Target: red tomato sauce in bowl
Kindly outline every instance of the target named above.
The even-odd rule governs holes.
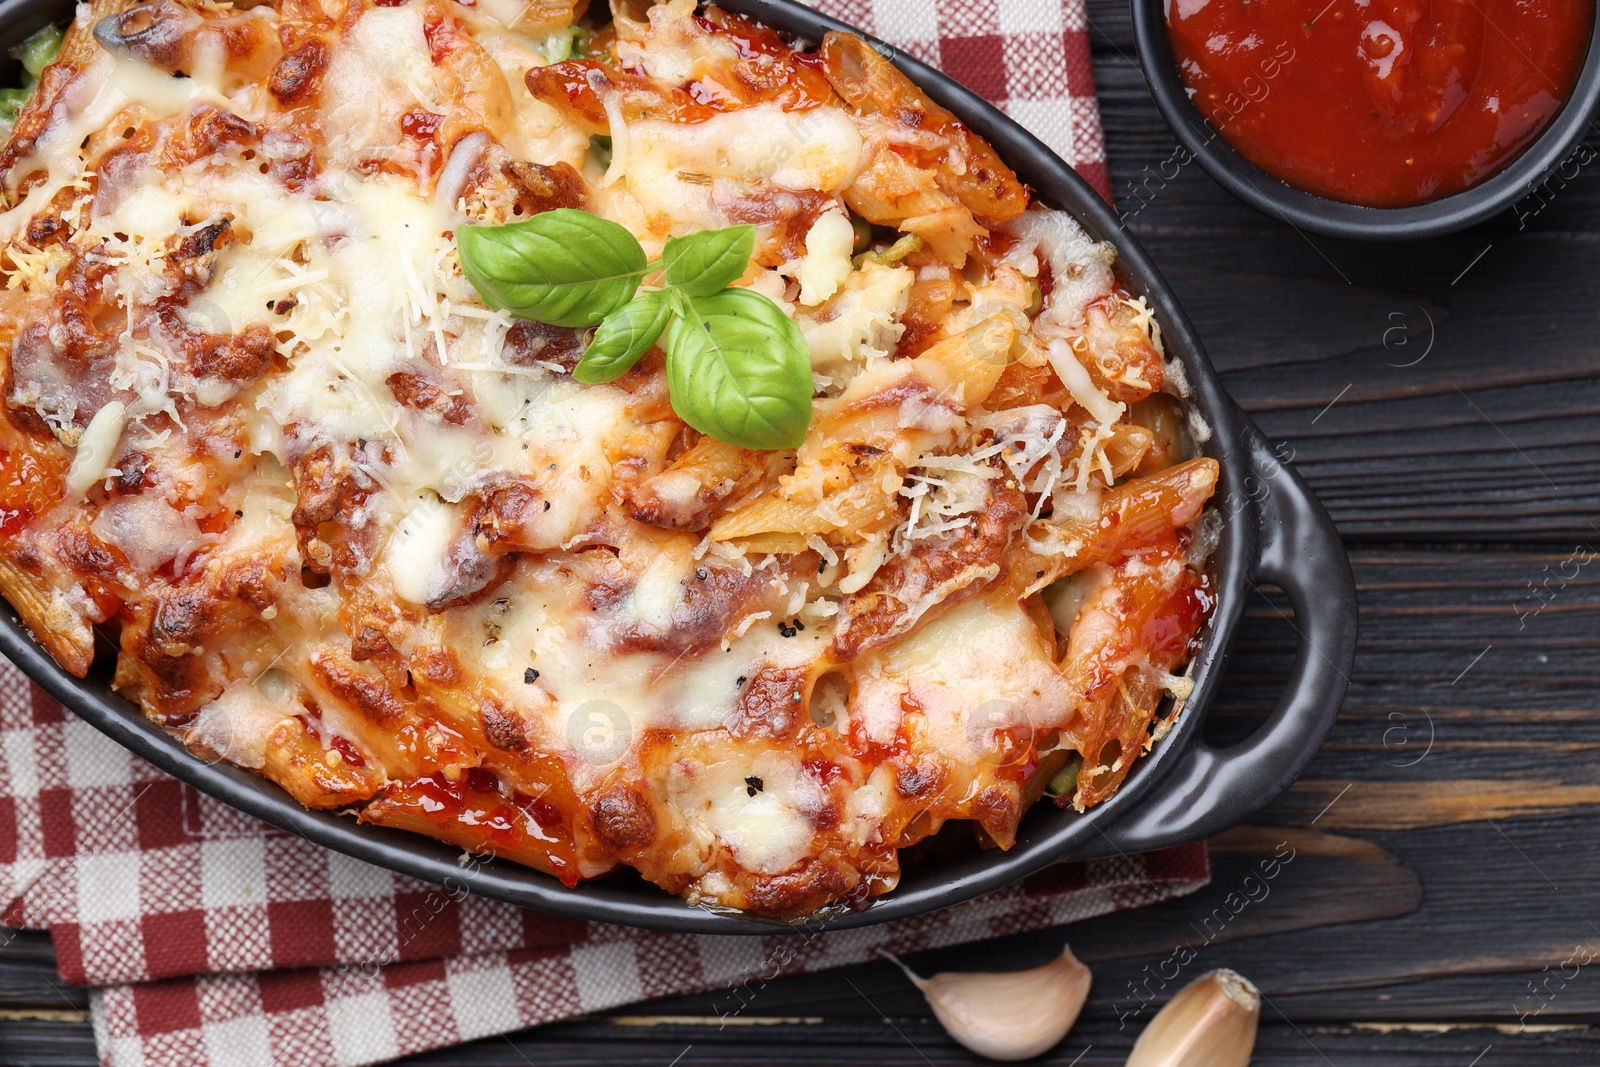
[[[1294,186],[1331,199],[1377,207],[1401,207],[1432,201],[1469,188],[1500,170],[1531,144],[1568,98],[1585,60],[1594,13],[1594,0],[1168,0],[1167,19],[1172,49],[1194,104],[1235,150],[1262,170]]]

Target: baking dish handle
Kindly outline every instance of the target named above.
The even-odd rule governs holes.
[[[1102,838],[1083,851],[1088,854],[1148,851],[1206,838],[1234,825],[1287,788],[1307,764],[1334,722],[1348,686],[1357,637],[1357,603],[1353,577],[1343,545],[1329,517],[1304,481],[1277,456],[1246,419],[1246,446],[1256,486],[1229,487],[1225,507],[1239,501],[1238,514],[1255,538],[1254,564],[1247,576],[1250,585],[1276,584],[1286,592],[1295,611],[1292,623],[1299,635],[1297,658],[1286,690],[1268,720],[1247,740],[1222,750],[1209,746],[1197,734],[1177,765],[1154,787],[1152,798],[1104,830]]]

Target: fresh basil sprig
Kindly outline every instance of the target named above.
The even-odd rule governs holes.
[[[611,381],[625,373],[660,337],[670,320],[673,309],[666,290],[647,290],[640,293],[630,302],[603,319],[579,363],[572,371],[575,380],[588,384],[598,384]]]
[[[578,381],[595,385],[617,379],[664,336],[669,394],[674,409],[688,425],[717,439],[751,449],[793,448],[801,443],[811,420],[813,392],[808,348],[798,328],[771,299],[749,290],[728,287],[745,273],[754,247],[754,228],[748,225],[704,231],[666,241],[661,262],[650,264],[634,236],[619,225],[574,209],[559,209],[503,226],[463,226],[456,237],[464,272],[487,303],[519,317],[564,326],[598,326],[572,376]],[[639,290],[640,279],[660,268],[665,288]]]
[[[462,226],[457,233],[457,244],[464,273],[487,304],[516,316],[567,327],[591,327],[633,299],[649,267],[645,254],[632,234],[619,224],[579,210],[564,208],[546,212],[524,221],[496,226]]]

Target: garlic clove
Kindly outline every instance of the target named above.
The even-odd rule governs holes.
[[[1260,1004],[1260,993],[1250,981],[1230,969],[1209,971],[1177,993],[1151,1021],[1137,1041],[1124,1067],[1247,1067],[1256,1041]]]
[[[1034,1057],[1057,1044],[1075,1022],[1090,989],[1091,972],[1064,946],[1061,956],[1041,967],[1013,972],[972,972],[940,973],[924,980],[894,957],[890,956],[924,995],[937,1018],[953,1039],[978,1055],[995,1060],[1019,1060]]]

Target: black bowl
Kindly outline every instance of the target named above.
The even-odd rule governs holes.
[[[1075,172],[1034,137],[974,94],[925,65],[881,45],[923,89],[989,141],[1046,203],[1070,211],[1093,236],[1117,243],[1121,276],[1153,305],[1169,352],[1181,359],[1193,389],[1192,407],[1210,427],[1203,451],[1218,460],[1223,474],[1215,506],[1225,519],[1215,557],[1218,601],[1191,669],[1195,688],[1177,725],[1135,768],[1117,794],[1085,815],[1041,804],[1024,819],[1014,848],[933,859],[906,874],[899,888],[864,909],[826,916],[829,929],[864,926],[939,909],[999,888],[1060,860],[1144,851],[1202,839],[1232,825],[1286,788],[1311,757],[1332,724],[1346,689],[1356,638],[1356,596],[1348,562],[1329,518],[1297,474],[1278,459],[1256,428],[1224,393],[1192,329],[1150,259],[1119,227],[1114,213]],[[242,769],[197,758],[109,688],[110,662],[99,662],[86,681],[66,675],[9,614],[0,620],[0,651],[75,713],[129,749],[198,789],[309,841],[401,873],[543,911],[646,928],[722,934],[764,934],[797,927],[695,908],[632,875],[599,880],[569,889],[537,871],[500,859],[462,865],[460,850],[417,834],[357,823],[353,817],[304,809],[279,787]],[[1231,636],[1248,592],[1258,582],[1280,585],[1290,596],[1301,641],[1288,686],[1269,720],[1248,740],[1224,751],[1211,748],[1200,737],[1203,716],[1217,689]],[[722,0],[723,5],[809,42],[845,26],[788,0]],[[0,0],[0,46],[12,45],[49,19],[65,17],[72,9],[58,0]]]
[[[1500,172],[1461,192],[1413,207],[1375,208],[1342,202],[1304,191],[1268,174],[1240,155],[1191,102],[1172,51],[1165,12],[1168,0],[1130,0],[1139,63],[1158,108],[1179,142],[1221,186],[1243,202],[1296,228],[1342,238],[1373,240],[1419,239],[1464,229],[1508,208],[1544,184],[1563,165],[1588,131],[1600,94],[1600,19],[1592,25],[1588,51],[1577,81],[1563,107],[1537,138]]]

